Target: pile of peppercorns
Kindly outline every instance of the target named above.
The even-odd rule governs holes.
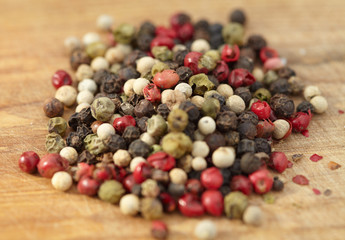
[[[177,209],[186,217],[197,217],[206,214],[217,216],[225,215],[231,219],[242,219],[247,224],[260,225],[262,212],[259,207],[249,204],[248,196],[253,193],[264,194],[272,190],[279,191],[284,187],[283,182],[272,175],[268,169],[281,173],[288,167],[288,160],[283,152],[271,152],[272,141],[286,139],[293,132],[306,132],[313,113],[323,113],[327,108],[327,102],[316,86],[304,87],[292,69],[285,65],[276,50],[267,46],[266,40],[261,35],[252,35],[244,39],[245,14],[238,9],[230,13],[230,22],[224,25],[201,20],[193,24],[189,16],[182,13],[174,14],[170,20],[170,27],[156,26],[150,22],[143,22],[138,29],[128,24],[123,24],[112,30],[112,17],[105,15],[100,16],[96,24],[107,38],[107,42],[102,41],[100,34],[92,32],[85,34],[81,42],[78,38],[70,37],[65,40],[65,45],[70,55],[70,63],[79,85],[76,90],[72,85],[72,77],[65,71],[59,70],[52,77],[53,86],[57,89],[55,97],[44,101],[44,112],[49,118],[45,149],[50,153],[41,158],[34,152],[24,152],[19,161],[19,167],[26,172],[33,173],[37,169],[41,176],[51,179],[53,187],[62,191],[68,190],[75,181],[79,193],[91,196],[98,196],[101,200],[120,205],[121,212],[126,215],[140,215],[149,220],[160,218],[164,212],[173,212]],[[212,238],[216,234],[213,223],[206,221],[196,228],[196,235],[202,239]],[[153,236],[162,239],[166,237],[167,229],[164,223],[155,221],[152,230]],[[296,113],[294,103],[289,95],[299,95],[303,92],[306,100],[299,104]],[[75,111],[67,121],[62,117],[65,107],[72,107],[78,104]]]

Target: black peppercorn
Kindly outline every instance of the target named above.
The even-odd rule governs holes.
[[[120,93],[124,84],[125,80],[121,79],[120,79],[118,75],[114,73],[107,73],[109,74],[105,75],[103,79],[101,84],[100,91],[103,93],[109,94],[116,93]]]
[[[120,79],[122,79],[126,81],[130,79],[135,79],[140,77],[140,73],[136,71],[136,69],[135,68],[131,66],[126,66],[128,67],[121,68],[118,72],[118,76],[119,74]]]
[[[261,138],[256,138],[254,139],[256,146],[256,152],[265,152],[266,154],[270,154],[271,152],[271,146],[267,139]]]
[[[200,180],[201,175],[202,171],[192,171],[188,173],[188,179],[196,179]]]
[[[147,157],[150,152],[150,146],[144,142],[139,139],[137,139],[130,144],[128,148],[128,152],[133,156],[131,157],[139,157],[137,156],[143,157]]]
[[[209,40],[211,48],[214,49],[218,49],[223,43],[224,45],[224,40],[222,34],[220,33],[216,33],[218,34],[211,34],[210,40]]]
[[[141,100],[140,101],[134,108],[134,113],[136,117],[140,118],[145,116],[147,117],[151,117],[155,112],[153,104],[149,101],[145,99]]]
[[[163,63],[165,64],[170,68],[168,69],[176,70],[179,66],[179,64],[170,60],[166,61]]]
[[[238,118],[239,122],[239,123],[250,122],[255,125],[257,125],[259,121],[258,116],[254,113],[251,111],[246,111],[242,113],[241,113]]]
[[[149,21],[146,21],[142,23],[139,29],[139,34],[148,34],[152,36],[156,35],[155,34],[155,25]]]
[[[220,187],[219,190],[220,192],[223,196],[224,197],[227,195],[231,192],[231,190],[230,186],[224,185]]]
[[[80,118],[80,123],[78,124],[84,124],[88,126],[92,126],[91,125],[96,119],[92,116],[91,109],[90,107],[82,109],[79,113],[78,116],[79,120]]]
[[[278,75],[280,78],[284,78],[288,79],[293,76],[296,76],[296,74],[294,70],[286,66],[281,68],[278,71]]]
[[[248,106],[251,99],[252,99],[252,95],[249,89],[244,87],[239,87],[234,91],[234,95],[236,95],[240,96],[243,100],[245,102],[246,106]]]
[[[294,109],[295,109],[293,100],[290,99],[290,98],[283,94],[276,94],[271,98],[270,103],[271,109],[273,110],[276,117],[281,118],[288,118],[294,113]]]
[[[223,185],[228,185],[230,183],[232,175],[231,174],[230,168],[221,168],[220,171],[223,177]]]
[[[192,122],[188,122],[187,126],[186,127],[183,131],[183,133],[184,133],[189,137],[190,137],[193,142],[194,138],[194,133],[196,129],[196,124]]]
[[[210,150],[211,153],[218,148],[225,145],[226,144],[224,136],[220,133],[219,132],[215,132],[215,133],[210,134],[206,136],[204,140],[207,144],[209,146]]]
[[[242,139],[239,143],[237,147],[237,154],[241,155],[248,152],[255,153],[256,149],[255,148],[255,142],[252,140],[246,139]]]
[[[176,73],[179,75],[180,81],[181,82],[188,82],[190,77],[193,76],[193,73],[191,69],[187,67],[182,66],[176,69]]]
[[[247,57],[253,60],[253,62],[256,58],[256,54],[254,50],[252,48],[248,47],[243,47],[240,52],[240,56]]]
[[[139,50],[135,50],[133,51],[125,57],[124,61],[124,65],[128,66],[132,66],[132,67],[136,68],[136,61],[141,58],[147,56],[147,54],[143,51]]]
[[[200,116],[200,112],[196,105],[190,101],[184,101],[179,105],[179,109],[184,110],[188,115],[188,120],[192,122],[194,122],[198,121]]]
[[[93,79],[99,86],[103,81],[108,75],[109,73],[109,71],[105,69],[100,69],[102,70],[99,70],[94,73]]]
[[[134,116],[134,106],[127,102],[125,102],[121,104],[119,111],[120,114],[125,115],[129,115]]]
[[[124,131],[122,136],[125,140],[127,144],[129,144],[140,137],[140,131],[138,127],[133,126],[129,126],[127,127],[126,127]]]
[[[219,86],[219,82],[217,78],[215,76],[211,75],[207,75],[208,79],[213,83],[216,88]]]
[[[220,34],[222,33],[223,25],[219,23],[215,23],[208,26],[210,27],[208,29],[211,35]]]
[[[134,106],[136,106],[140,101],[144,99],[144,96],[135,94],[131,95],[127,100],[127,102]]]
[[[238,144],[240,140],[240,137],[238,132],[236,131],[230,131],[226,133],[225,132],[224,136],[226,143],[227,146],[234,146]]]
[[[207,98],[214,98],[218,100],[220,104],[221,105],[225,105],[226,101],[225,97],[218,93],[218,92],[215,91],[213,92],[209,95],[208,94]]]
[[[220,112],[231,111],[231,108],[227,105],[221,105]]]
[[[297,107],[297,112],[303,112],[308,113],[309,109],[313,114],[314,110],[314,106],[311,103],[307,101],[304,101],[300,103]]]
[[[230,111],[223,111],[225,112],[221,112],[217,115],[216,122],[216,126],[218,130],[222,132],[226,132],[230,130],[236,130],[237,128],[237,116],[234,112]]]
[[[260,168],[262,164],[259,158],[254,155],[253,153],[247,152],[241,158],[241,171],[247,174],[250,174],[256,171]]]
[[[152,35],[145,33],[141,33],[143,34],[139,34],[136,40],[137,45],[140,50],[143,51],[150,51],[150,44],[154,37]]]
[[[248,39],[247,44],[248,46],[254,50],[254,51],[259,52],[262,48],[267,46],[267,43],[265,39],[260,35],[251,35]]]
[[[247,121],[248,122],[241,123],[238,125],[237,130],[239,133],[241,139],[254,139],[257,134],[257,130],[256,125],[252,124],[251,122]]]
[[[140,130],[141,134],[142,133],[147,131],[147,120],[150,118],[146,117],[141,117],[143,118],[137,118],[136,121],[137,125]]]
[[[236,158],[233,164],[230,168],[230,171],[232,176],[241,175],[242,173],[241,169],[241,165],[240,162],[241,162],[239,158]]]
[[[208,21],[206,19],[202,19],[198,21],[194,24],[194,29],[196,30],[200,29],[207,30],[208,32],[209,26],[210,26]]]
[[[196,39],[205,39],[207,41],[211,40],[210,39],[210,34],[208,30],[204,29],[196,29],[194,33],[194,34],[193,38]]]
[[[287,94],[286,95],[290,93],[290,86],[287,79],[283,78],[279,78],[279,79],[275,81],[271,84],[269,89],[272,94],[273,95],[278,93],[285,94]]]
[[[166,121],[167,119],[167,118],[170,112],[170,110],[166,104],[161,104],[159,105],[158,105],[157,109],[157,113],[162,116]]]
[[[251,92],[256,92],[258,89],[263,88],[264,88],[264,84],[261,82],[256,81],[256,82],[253,83],[250,87],[251,88],[249,88]]]
[[[236,69],[240,68],[248,70],[250,72],[252,72],[254,68],[254,63],[252,58],[245,56],[240,56],[236,63],[235,62],[234,69]]]
[[[168,192],[172,197],[177,198],[181,197],[184,194],[185,190],[185,186],[182,184],[180,184],[170,183],[168,187]]]
[[[75,131],[76,131],[78,126],[80,123],[79,113],[75,112],[77,113],[73,113],[70,117],[68,121],[68,123],[69,127],[70,127]]]
[[[117,134],[114,134],[110,136],[105,140],[103,141],[104,145],[109,149],[109,151],[114,153],[115,152],[120,149],[122,149],[126,150],[127,148],[126,140],[121,136]],[[128,128],[127,126],[126,130]]]
[[[274,177],[273,185],[272,190],[275,191],[282,191],[284,187],[284,183],[277,177]]]
[[[84,150],[78,157],[78,158],[77,162],[80,163],[80,162],[84,162],[90,165],[91,164],[95,164],[99,161],[97,161],[95,156],[88,151],[86,150]]]
[[[240,23],[240,24],[244,25],[246,21],[246,17],[244,12],[242,10],[238,9],[237,9],[233,11],[230,15],[229,21],[232,22]]]
[[[78,126],[76,132],[79,135],[80,139],[84,140],[84,138],[88,135],[93,133],[91,128],[88,126],[84,124],[82,124]]]
[[[73,51],[70,57],[70,64],[72,69],[76,71],[81,64],[88,64],[88,66],[91,62],[91,60],[90,58],[85,51],[84,51],[80,49],[77,49]]]
[[[70,147],[73,147],[77,152],[81,152],[83,148],[83,141],[81,137],[75,132],[70,132],[66,139],[66,145]]]

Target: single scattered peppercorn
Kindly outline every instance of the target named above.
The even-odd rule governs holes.
[[[248,197],[241,192],[237,191],[230,193],[224,197],[224,208],[226,216],[231,219],[242,219],[243,214],[248,205]]]
[[[39,156],[35,152],[31,151],[23,152],[19,159],[18,164],[19,168],[24,172],[29,173],[33,173],[37,170],[37,166],[40,160]]]

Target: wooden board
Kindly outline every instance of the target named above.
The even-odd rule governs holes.
[[[265,220],[262,227],[256,228],[243,225],[240,221],[230,221],[224,218],[203,217],[216,221],[220,239],[345,239],[345,191],[344,178],[345,170],[344,151],[345,139],[344,134],[345,116],[338,113],[339,108],[345,110],[345,60],[345,2],[341,0],[313,0],[213,1],[122,1],[80,1],[0,0],[0,205],[0,239],[150,239],[150,222],[139,218],[126,217],[121,215],[118,208],[93,198],[82,196],[73,191],[66,193],[59,193],[52,188],[48,179],[21,173],[16,164],[22,151],[35,150],[41,155],[45,154],[44,145],[47,119],[43,114],[41,107],[44,99],[55,94],[50,82],[51,75],[58,69],[70,70],[62,43],[65,37],[72,35],[80,37],[86,32],[95,30],[95,20],[102,12],[113,15],[117,24],[127,22],[138,25],[141,21],[151,18],[155,24],[167,24],[169,16],[176,11],[183,10],[192,15],[194,20],[204,17],[213,22],[226,23],[230,10],[239,7],[245,8],[248,15],[247,33],[260,33],[267,37],[269,44],[286,57],[290,66],[297,71],[298,75],[308,83],[318,85],[329,102],[329,110],[321,116],[315,116],[310,126],[310,138],[299,135],[294,135],[284,142],[274,146],[276,150],[285,151],[290,159],[292,154],[303,153],[305,157],[281,175],[286,185],[283,193],[275,194],[276,203],[271,205],[265,204],[259,196],[250,199],[261,206],[265,214]],[[199,219],[189,219],[174,214],[163,217],[171,231],[170,239],[192,239],[193,230]],[[310,186],[298,186],[290,180],[297,174],[305,174],[310,180]],[[316,195],[311,191],[315,187],[323,191],[332,189],[332,196]],[[344,166],[334,172],[327,168],[328,161],[337,162]],[[316,153],[325,157],[317,163],[309,161],[309,156]],[[65,117],[72,112],[67,111]]]

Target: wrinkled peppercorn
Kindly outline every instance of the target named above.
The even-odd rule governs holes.
[[[210,134],[205,137],[204,141],[206,142],[210,149],[210,153],[211,153],[219,147],[227,145],[226,144],[225,139],[223,135],[221,133],[217,132]]]
[[[254,51],[259,52],[262,48],[267,46],[267,43],[265,39],[260,35],[252,35],[248,38],[247,43],[247,45],[254,50]]]
[[[137,118],[136,121],[137,125],[140,130],[141,134],[142,133],[147,131],[147,122],[149,118],[147,117],[143,117],[141,118]]]
[[[151,117],[155,112],[153,104],[149,101],[145,99],[141,100],[140,101],[137,105],[135,105],[134,109],[134,113],[136,117],[140,118],[145,116],[147,117]]]
[[[59,99],[54,98],[50,98],[44,101],[43,109],[47,117],[53,118],[54,117],[59,117],[63,115],[64,111],[64,107],[63,103],[58,100]]]
[[[143,34],[139,34],[136,40],[137,45],[140,50],[143,51],[148,51],[150,50],[150,46],[151,42],[152,41],[154,37],[152,35],[145,33],[141,33]]]
[[[134,116],[134,106],[127,102],[125,102],[121,104],[119,111],[121,115],[127,115]]]
[[[242,139],[246,138],[249,139],[254,139],[257,134],[257,130],[256,125],[255,125],[248,121],[239,124],[237,128],[238,131],[240,135],[241,140]]]
[[[238,144],[240,140],[240,137],[238,132],[236,131],[230,131],[224,134],[225,141],[227,146],[234,146]]]
[[[170,110],[166,104],[161,104],[159,105],[158,105],[157,109],[157,113],[162,116],[166,121],[167,119],[167,118],[170,112]]]
[[[77,49],[73,51],[70,57],[70,64],[72,69],[76,71],[81,64],[88,64],[88,66],[91,62],[91,60],[90,58],[85,51],[84,51],[80,49]]]
[[[101,85],[100,90],[102,93],[110,94],[115,93],[120,93],[124,84],[125,80],[121,79],[120,78],[117,74],[113,73],[108,73],[104,78],[102,81]]]
[[[195,104],[194,104],[190,101],[184,101],[179,105],[179,109],[183,110],[184,111],[188,114],[188,120],[194,122],[198,121],[200,114],[199,110]]]
[[[302,102],[298,105],[296,110],[297,112],[301,112],[308,113],[309,109],[313,114],[314,112],[314,107],[311,103],[307,101],[304,101]]]
[[[242,10],[238,9],[237,9],[233,11],[230,16],[229,21],[232,22],[236,22],[241,24],[244,25],[246,21],[246,17],[245,14]]]
[[[155,29],[156,29],[154,24],[149,21],[144,21],[146,22],[143,22],[140,26],[138,34],[148,34],[152,36],[156,35],[155,34]]]
[[[294,70],[286,66],[283,67],[278,70],[278,76],[281,78],[289,79],[290,77],[295,76],[296,76],[296,74]]]
[[[262,164],[260,159],[253,154],[255,153],[251,153],[249,152],[247,153],[246,153],[242,156],[240,161],[241,165],[241,171],[247,174],[250,174],[256,171],[260,168]]]
[[[115,152],[120,149],[124,149],[125,150],[127,146],[126,142],[124,138],[117,134],[113,134],[105,140],[104,141],[105,147],[106,145],[110,152]]]
[[[92,155],[89,151],[85,150],[78,156],[78,158],[77,162],[80,163],[80,162],[84,162],[90,165],[92,164],[96,164],[98,162],[93,154]]]
[[[241,123],[249,122],[252,123],[253,125],[257,125],[259,121],[258,116],[254,113],[251,111],[246,111],[242,113],[241,113],[238,118],[240,124]]]
[[[256,138],[254,139],[256,146],[256,152],[263,152],[267,154],[270,154],[271,152],[271,146],[267,139],[261,138]]]
[[[122,136],[125,140],[127,144],[129,144],[140,137],[140,131],[138,127],[132,126],[128,126],[124,131]]]
[[[272,190],[275,191],[282,191],[284,187],[284,183],[277,177],[274,177],[273,185]]]
[[[240,69],[238,68],[246,69],[250,72],[252,72],[254,68],[254,63],[252,59],[252,58],[245,56],[240,56],[235,65],[234,64],[234,69]]]
[[[183,66],[184,65],[184,61],[185,57],[188,53],[188,50],[180,50],[178,51],[173,53],[173,61],[177,63],[179,66]],[[192,71],[189,68],[190,72]],[[182,67],[185,68],[187,67]],[[186,68],[185,71],[187,70]],[[179,72],[178,74],[180,75]]]
[[[128,152],[133,156],[131,157],[139,157],[137,156],[143,157],[147,157],[150,152],[150,146],[144,142],[139,139],[137,139],[130,144],[128,148]]]
[[[141,58],[146,56],[148,55],[144,52],[139,50],[135,50],[133,51],[125,57],[124,61],[124,65],[128,66],[132,66],[132,67],[136,68],[136,61]],[[120,77],[122,78],[121,74]]]
[[[216,120],[216,126],[218,130],[222,132],[226,132],[230,130],[236,130],[237,128],[237,117],[235,113],[231,111],[225,111],[218,114]]]
[[[239,143],[237,147],[237,154],[241,155],[245,153],[255,153],[256,151],[255,146],[255,142],[252,140],[246,139],[242,139]]]
[[[270,91],[273,95],[277,93],[285,94],[289,94],[290,92],[290,86],[287,79],[283,78],[279,78],[279,79],[275,81],[271,84],[269,89]]]
[[[276,94],[271,98],[270,103],[271,109],[273,110],[276,117],[281,118],[288,118],[294,113],[294,109],[295,109],[293,100],[290,99],[290,98],[283,94]]]
[[[128,67],[121,68],[118,72],[118,74],[120,78],[121,79],[126,81],[130,79],[135,79],[140,77],[140,73],[136,71],[136,69],[132,66],[126,66]]]
[[[241,87],[237,88],[234,92],[234,94],[240,96],[243,100],[245,102],[246,106],[248,106],[251,99],[252,99],[252,95],[249,89],[244,87]]]
[[[72,147],[77,150],[77,152],[81,152],[83,148],[83,139],[75,132],[70,132],[66,140],[67,147],[68,146]]]
[[[257,81],[255,82],[251,85],[249,89],[250,89],[251,92],[255,92],[259,89],[264,88],[264,84],[261,82]],[[254,94],[253,97],[257,98]],[[262,100],[261,98],[260,100]]]

